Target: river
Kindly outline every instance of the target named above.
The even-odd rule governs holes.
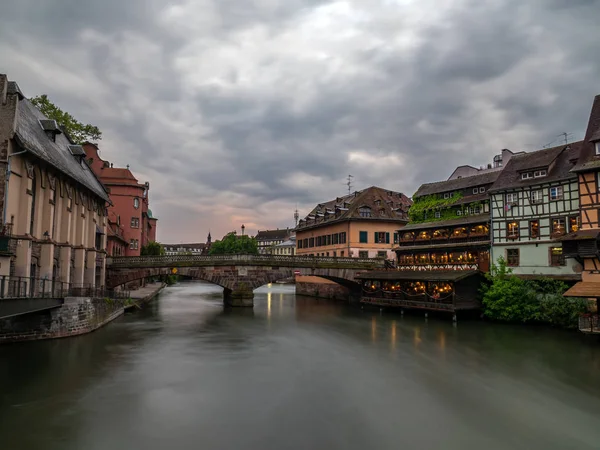
[[[347,307],[337,303],[294,295],[294,286],[274,285],[256,291],[254,310],[223,310],[221,289],[213,285],[190,282],[167,288],[147,309],[128,314],[92,334],[66,339],[0,346],[0,446],[7,450],[34,450],[341,449],[499,449],[600,449],[600,342],[577,334],[547,329],[465,322],[453,325],[450,321]]]

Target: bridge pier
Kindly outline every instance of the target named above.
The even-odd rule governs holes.
[[[225,306],[234,307],[253,307],[253,302],[254,294],[252,288],[244,286],[239,286],[234,290],[226,288],[224,290],[224,302]]]

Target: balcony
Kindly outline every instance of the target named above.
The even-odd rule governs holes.
[[[423,246],[441,244],[453,244],[476,243],[486,242],[490,240],[489,233],[474,234],[470,234],[458,234],[450,236],[433,236],[425,238],[420,237],[412,238],[401,238],[399,241],[399,247],[418,246]]]

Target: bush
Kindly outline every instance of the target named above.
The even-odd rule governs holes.
[[[491,272],[486,275],[486,282],[482,287],[482,302],[484,309],[484,315],[490,319],[511,322],[539,322],[567,328],[576,328],[580,314],[586,311],[588,302],[584,299],[574,298],[566,298],[562,295],[569,287],[563,282],[545,278],[534,280],[523,280],[513,275],[511,270],[507,268],[505,260],[500,259],[497,266],[493,264]]]

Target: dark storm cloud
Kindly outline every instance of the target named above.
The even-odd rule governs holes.
[[[503,147],[530,150],[540,148],[565,130],[580,139],[594,94],[600,92],[598,57],[600,1],[534,0],[530,2],[506,1],[420,2],[292,0],[286,2],[229,0],[104,2],[56,0],[23,0],[2,5],[0,33],[0,71],[24,80],[35,89],[43,89],[68,109],[98,123],[104,131],[103,154],[119,164],[127,164],[152,183],[153,211],[161,217],[163,230],[176,229],[177,236],[161,230],[161,240],[194,240],[210,226],[219,235],[240,221],[261,226],[287,226],[296,203],[303,211],[315,203],[344,193],[343,179],[352,172],[358,189],[374,183],[411,194],[421,183],[445,178],[459,164],[485,164]],[[71,91],[62,79],[76,67],[75,87]],[[46,80],[36,85],[41,73]]]

